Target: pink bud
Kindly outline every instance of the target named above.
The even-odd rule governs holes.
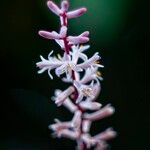
[[[76,111],[72,120],[72,127],[79,129],[81,124],[81,118],[82,112],[80,111]]]
[[[39,35],[47,39],[60,39],[61,36],[56,32],[54,31],[50,32],[44,31],[39,31],[39,33],[38,31]]]
[[[95,139],[104,141],[109,140],[115,137],[117,134],[112,128],[108,128],[108,129],[101,133],[93,137],[95,138]]]
[[[59,138],[60,137],[64,137],[69,138],[73,140],[77,139],[78,138],[80,134],[79,131],[72,131],[68,129],[64,129],[62,130],[58,133]]]
[[[88,133],[90,129],[91,125],[92,122],[88,120],[83,120],[82,125],[82,130],[84,133]]]
[[[97,110],[100,109],[101,105],[102,106],[100,103],[88,101],[83,101],[79,103],[80,107],[83,109],[93,110]]]
[[[48,1],[47,4],[47,5],[52,12],[59,16],[62,12],[60,8],[53,2],[52,1]]]
[[[68,10],[69,6],[69,4],[67,0],[63,0],[61,3],[61,10],[66,12]]]
[[[57,106],[59,106],[63,104],[63,103],[67,98],[69,96],[74,92],[74,88],[75,87],[71,86],[70,87],[61,93],[56,97],[55,104],[57,104]]]
[[[66,37],[67,31],[67,27],[66,26],[62,26],[60,30],[60,34],[61,38],[62,38]]]
[[[89,31],[87,31],[83,32],[80,36],[84,36],[83,37],[85,36],[88,37],[89,35]]]
[[[90,114],[85,114],[83,117],[86,119],[93,121],[101,119],[109,116],[113,114],[115,110],[114,107],[110,106],[111,105],[107,105],[101,109],[100,110]]]
[[[86,8],[79,8],[79,9],[72,11],[68,12],[67,15],[67,16],[69,19],[78,17],[85,13],[87,10]]]
[[[73,113],[78,109],[76,105],[74,105],[72,101],[68,98],[63,102],[63,105]]]
[[[109,144],[105,144],[107,143],[100,141],[102,142],[97,143],[97,144],[94,150],[106,150],[106,149],[108,145]]]
[[[68,36],[68,38],[67,38],[70,44],[76,44],[85,43],[89,41],[89,38],[88,37],[76,36]]]

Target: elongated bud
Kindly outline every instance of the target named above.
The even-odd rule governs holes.
[[[87,10],[86,8],[79,8],[79,9],[72,11],[68,12],[67,15],[67,16],[69,19],[78,17],[84,14]]]
[[[85,43],[89,41],[89,38],[88,37],[76,36],[68,36],[68,38],[67,38],[70,44],[76,44]]]
[[[89,35],[89,31],[86,31],[84,32],[79,36],[85,37],[84,36],[88,37]]]
[[[57,106],[63,105],[62,104],[67,98],[69,96],[74,92],[74,90],[73,86],[70,86],[69,88],[64,91],[59,95],[58,96],[55,101],[55,104],[57,104]]]
[[[63,0],[61,3],[61,10],[66,12],[68,10],[69,6],[69,4],[67,0]]]
[[[61,38],[62,38],[66,37],[67,31],[67,27],[66,26],[62,26],[60,30],[60,34]]]
[[[64,137],[69,138],[73,140],[77,139],[78,138],[80,133],[77,131],[72,131],[68,129],[63,129],[65,130],[61,130],[58,134],[59,137]]]
[[[72,120],[72,127],[79,129],[81,124],[81,118],[82,112],[80,111],[76,111],[74,116]]]
[[[93,121],[101,119],[109,116],[113,114],[115,110],[114,107],[110,106],[111,105],[106,105],[106,106],[99,110],[99,111],[89,114],[85,114],[83,117],[86,119]]]
[[[111,128],[108,128],[108,129],[101,133],[93,137],[96,138],[94,139],[105,141],[109,140],[115,137],[116,137],[117,133]]]
[[[58,131],[63,129],[67,129],[71,127],[71,123],[69,122],[59,122],[55,124],[53,124],[48,126],[48,128],[54,131]]]
[[[62,12],[60,8],[53,2],[52,1],[48,1],[47,4],[48,8],[55,14],[59,16]]]
[[[100,108],[102,105],[100,103],[88,101],[82,101],[84,102],[80,102],[79,104],[82,109],[95,110],[101,109]]]
[[[39,33],[38,31],[39,35],[47,39],[60,39],[61,37],[58,33],[54,31],[50,32],[46,31],[39,31]]]
[[[69,98],[67,98],[63,103],[64,106],[69,110],[71,110],[69,111],[73,113],[78,109],[76,105],[75,106]]]
[[[92,122],[88,120],[83,120],[82,125],[82,130],[84,133],[88,133],[90,129],[91,125]]]

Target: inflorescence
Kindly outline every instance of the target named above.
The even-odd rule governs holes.
[[[67,35],[68,27],[68,19],[76,18],[84,14],[88,10],[83,7],[72,11],[68,11],[69,5],[68,0],[61,0],[61,5],[59,8],[53,1],[48,1],[47,5],[50,10],[60,18],[60,32],[53,31],[51,32],[40,30],[39,35],[47,39],[55,40],[58,44],[63,52],[63,56],[59,55],[57,57],[53,56],[53,51],[50,52],[47,60],[40,55],[41,61],[36,64],[39,69],[38,73],[40,74],[46,71],[48,71],[49,78],[53,79],[51,72],[51,70],[55,70],[55,74],[62,79],[63,82],[72,83],[66,90],[62,91],[58,89],[55,90],[55,94],[52,99],[58,107],[62,105],[65,107],[72,113],[73,113],[73,117],[71,121],[62,122],[55,118],[55,123],[49,126],[50,129],[54,131],[53,135],[58,138],[63,137],[69,138],[77,142],[76,150],[84,150],[89,149],[93,147],[97,150],[105,150],[107,146],[106,142],[116,136],[116,132],[111,128],[109,128],[102,132],[92,137],[89,132],[91,125],[92,121],[102,119],[111,115],[114,113],[114,107],[109,104],[103,107],[102,108],[102,104],[94,101],[98,96],[101,90],[100,82],[102,79],[101,74],[97,69],[105,67],[99,63],[100,57],[97,51],[93,56],[89,58],[84,52],[91,47],[88,45],[80,45],[89,42],[89,31],[86,31],[77,36]],[[87,110],[93,111],[88,114]]]

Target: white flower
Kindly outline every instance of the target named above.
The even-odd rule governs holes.
[[[50,72],[53,69],[55,69],[55,72],[58,77],[63,74],[66,73],[67,78],[70,79],[71,79],[72,73],[72,71],[79,72],[85,69],[85,70],[90,67],[90,68],[99,67],[104,67],[101,65],[96,63],[96,61],[100,59],[100,56],[99,58],[98,53],[95,53],[91,58],[87,59],[87,56],[81,52],[88,48],[87,46],[82,48],[72,47],[73,51],[72,50],[71,56],[67,56],[65,53],[64,55],[61,59],[60,55],[58,58],[54,57],[51,57],[51,53],[52,55],[53,51],[51,51],[48,57],[48,60],[44,59],[41,55],[40,57],[42,61],[37,63],[36,65],[41,69],[38,73],[42,73],[47,70],[48,70],[48,73],[51,79],[53,79],[53,77]],[[77,64],[79,58],[83,60],[83,62],[79,64]]]
[[[79,83],[81,82],[74,81],[74,86],[75,86],[77,90],[79,95],[78,96],[77,101],[76,99],[76,103],[79,103],[83,98],[84,97],[89,97],[94,98],[94,95],[92,87],[93,87],[93,81],[90,85],[86,85]]]

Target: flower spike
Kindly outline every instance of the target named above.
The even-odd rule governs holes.
[[[102,132],[97,134],[93,136],[90,135],[90,129],[93,121],[100,120],[104,118],[112,115],[115,111],[114,107],[109,104],[103,107],[101,103],[96,102],[96,97],[97,98],[101,91],[101,83],[100,83],[103,79],[101,73],[99,69],[104,67],[99,61],[101,58],[98,52],[94,53],[92,57],[88,57],[85,52],[90,48],[90,45],[80,45],[89,42],[89,31],[85,31],[78,35],[68,35],[68,19],[76,18],[84,14],[88,10],[84,7],[74,10],[69,11],[69,4],[68,0],[62,0],[60,6],[58,6],[51,0],[49,0],[47,3],[48,8],[56,15],[60,18],[60,28],[58,32],[54,31],[47,31],[41,30],[38,32],[40,36],[46,39],[50,40],[54,40],[60,47],[63,51],[63,55],[57,54],[55,57],[55,51],[51,51],[46,59],[42,56],[40,56],[41,61],[37,62],[36,65],[39,69],[38,73],[40,74],[47,71],[50,79],[53,79],[51,72],[53,70],[57,77],[61,78],[63,82],[71,84],[67,89],[63,90],[56,89],[53,96],[51,98],[58,107],[63,106],[69,110],[72,114],[72,119],[69,121],[61,121],[57,119],[54,119],[54,123],[47,127],[53,131],[53,137],[61,138],[62,137],[68,138],[77,142],[76,150],[90,150],[91,146],[95,150],[106,150],[107,146],[107,141],[113,139],[117,134],[111,127]]]

